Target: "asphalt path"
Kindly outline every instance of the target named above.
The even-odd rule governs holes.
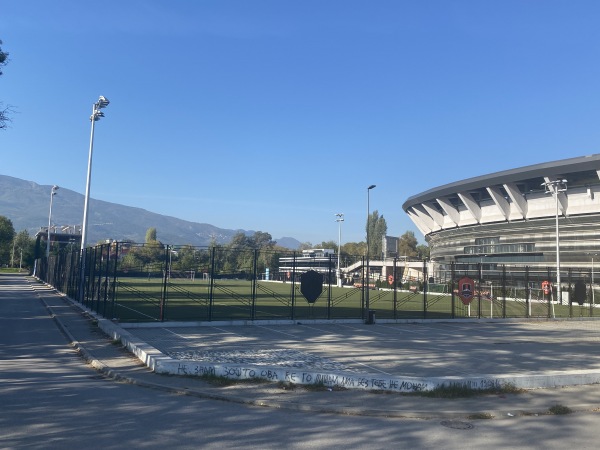
[[[500,420],[433,419],[429,420],[398,417],[357,416],[263,407],[184,394],[180,389],[158,389],[148,385],[117,381],[106,372],[97,370],[83,359],[81,349],[87,346],[93,351],[105,349],[105,362],[117,367],[117,359],[126,367],[132,360],[105,337],[92,333],[78,338],[79,353],[72,345],[74,341],[58,322],[60,314],[77,314],[70,305],[51,290],[41,289],[35,281],[21,276],[0,275],[0,448],[55,448],[66,449],[97,448],[109,449],[134,448],[278,448],[355,448],[362,449],[421,448],[469,449],[482,448],[529,448],[562,449],[568,446],[580,448],[596,448],[598,415],[591,411],[564,416],[538,415],[507,417]],[[144,371],[144,376],[153,376],[138,365],[135,370]]]

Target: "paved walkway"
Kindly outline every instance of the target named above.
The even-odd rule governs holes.
[[[450,374],[459,378],[472,372],[496,374],[510,372],[552,374],[561,369],[569,369],[570,373],[596,373],[600,371],[599,333],[593,321],[569,321],[566,327],[563,322],[539,322],[526,324],[514,322],[489,323],[385,324],[318,324],[234,327],[230,326],[130,328],[120,332],[128,333],[163,357],[171,356],[195,361],[220,359],[222,364],[285,364],[291,370],[341,370],[348,373],[423,376]],[[1,275],[0,284],[3,295],[31,295],[39,297],[68,339],[95,368],[114,379],[162,390],[245,404],[319,412],[425,418],[449,417],[472,418],[486,414],[509,419],[524,414],[545,414],[554,405],[564,405],[575,411],[593,411],[600,408],[600,386],[596,384],[560,388],[531,390],[518,394],[488,395],[456,399],[442,399],[392,393],[370,389],[326,390],[315,391],[280,383],[239,383],[225,387],[216,387],[197,377],[162,375],[153,372],[119,344],[114,342],[99,329],[97,318],[55,291],[29,277]]]

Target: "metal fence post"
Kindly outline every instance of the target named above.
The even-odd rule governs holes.
[[[451,306],[452,310],[451,314],[451,318],[454,319],[456,318],[455,313],[455,296],[454,292],[455,274],[455,264],[453,261],[451,264]]]
[[[166,314],[167,290],[168,280],[170,267],[169,264],[169,256],[170,248],[168,245],[165,247],[164,258],[164,264],[163,283],[161,297],[159,321],[164,321]]]
[[[208,320],[211,321],[213,320],[214,294],[214,279],[216,252],[216,247],[213,246],[211,250],[210,262],[209,285],[209,303]]]
[[[506,266],[507,265],[503,265],[502,268],[502,290],[501,288],[502,296],[502,317],[506,319],[506,315],[507,287]],[[493,304],[493,298],[492,296],[491,301]]]
[[[590,317],[593,317],[594,309],[595,305],[594,304],[594,300],[593,281],[593,274],[591,270],[590,271],[588,275],[588,276],[590,280],[590,296],[589,300],[590,310]]]
[[[426,319],[427,317],[427,295],[428,281],[427,264],[427,260],[423,258],[423,318]]]
[[[366,270],[365,265],[365,258],[364,256],[360,259],[362,259],[362,279],[361,300],[361,318],[364,322],[365,318],[365,274]],[[368,277],[367,275],[367,279],[368,281]]]
[[[481,299],[481,294],[482,274],[482,262],[478,263],[478,312],[477,317],[478,315],[478,319],[481,319],[482,308]]]
[[[531,316],[530,312],[531,310],[531,293],[529,277],[529,266],[525,266],[525,283],[526,305],[526,318],[530,318]]]
[[[90,258],[88,269],[88,294],[90,298],[90,309],[97,312],[96,297],[96,274],[97,250],[97,246],[93,246],[95,247],[90,247]]]
[[[258,254],[258,250],[254,248],[253,255],[253,276],[251,290],[251,320],[255,320],[256,303],[257,281],[257,274]]]
[[[119,257],[119,244],[117,241],[115,244],[115,254],[114,261],[113,266],[114,264],[113,274],[112,285],[111,306],[111,318],[115,318],[115,303],[116,299],[117,277],[117,272]]]
[[[553,293],[553,289],[550,289],[550,291],[547,297],[548,301],[547,302],[547,317],[549,318],[553,317],[551,315],[551,310],[552,306],[551,301]],[[548,276],[548,280],[551,280],[551,271],[550,267],[547,268]]]
[[[573,311],[572,290],[572,286],[571,282],[572,270],[570,267],[567,272],[568,274],[568,287],[567,291],[569,298],[569,318],[573,318]]]
[[[332,256],[333,255],[329,254],[328,259],[329,259],[328,264],[328,290],[327,311],[327,320],[331,319],[331,292],[332,286],[331,288],[332,274]]]
[[[393,264],[393,318],[397,320],[397,265],[397,257],[394,257]]]
[[[292,271],[291,276],[291,305],[292,309],[291,314],[291,319],[295,321],[295,288],[296,266],[296,253],[294,250],[293,255]]]

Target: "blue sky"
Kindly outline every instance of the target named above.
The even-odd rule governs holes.
[[[0,80],[0,101],[15,107],[11,128],[0,133],[0,174],[85,192],[92,103],[102,94],[111,101],[104,119],[96,123],[91,197],[225,228],[267,231],[275,238],[287,236],[315,243],[338,238],[334,213],[343,212],[342,242],[364,240],[368,185],[375,184],[369,204],[387,219],[388,234],[398,236],[409,230],[424,240],[400,207],[408,197],[442,184],[506,169],[600,152],[600,2],[571,0],[472,1],[294,0],[106,0],[99,2],[28,0],[0,0],[0,39],[11,60]],[[61,205],[57,196],[53,212],[59,221]]]

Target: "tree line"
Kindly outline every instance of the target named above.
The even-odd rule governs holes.
[[[33,267],[35,256],[35,239],[29,236],[27,229],[16,233],[11,220],[4,216],[0,216],[0,267],[5,268],[9,267],[16,268],[29,268]]]
[[[229,243],[220,245],[213,241],[208,247],[216,250],[214,263],[218,272],[235,274],[241,276],[250,275],[250,271],[255,269],[261,274],[268,268],[273,269],[279,267],[279,257],[290,256],[291,250],[278,245],[267,232],[258,231],[250,236],[242,232],[235,234]],[[169,261],[169,266],[171,271],[204,270],[210,272],[210,252],[191,245],[177,246],[167,246],[158,240],[156,228],[148,228],[144,245],[132,245],[122,258],[121,268],[137,271],[162,271],[167,257]],[[387,232],[387,225],[384,218],[375,210],[369,217],[369,253],[371,258],[380,258],[383,250],[382,241]],[[419,244],[413,232],[408,231],[399,237],[398,256],[423,259],[429,256],[429,246]],[[348,260],[366,255],[366,242],[347,242],[341,246],[340,257]],[[337,250],[338,244],[333,241],[325,241],[315,245],[308,242],[301,244],[300,249],[321,248]]]
[[[225,250],[222,260],[219,261],[220,269],[226,272],[236,270],[240,267],[252,267],[252,261],[248,260],[253,250],[258,250],[258,266],[263,270],[267,267],[278,267],[278,257],[290,254],[290,249],[279,246],[269,233],[258,231],[252,237],[240,232],[235,235],[228,244],[218,245],[213,241],[209,246]],[[29,236],[27,230],[16,232],[10,219],[0,215],[0,267],[13,267],[32,268],[35,257],[35,238]],[[123,257],[123,264],[127,267],[147,267],[160,261],[164,261],[166,246],[158,240],[156,228],[149,228],[146,233],[145,244],[141,246],[135,246]],[[383,238],[387,233],[387,225],[383,216],[375,210],[369,217],[369,258],[380,259],[383,251]],[[207,253],[198,252],[196,247],[190,245],[179,246],[170,256],[172,267],[176,270],[208,264]],[[419,245],[413,231],[408,231],[399,237],[398,256],[422,259],[429,257],[429,246]],[[340,258],[348,258],[366,255],[366,241],[360,242],[346,242],[340,247]],[[300,249],[321,248],[338,250],[338,243],[331,240],[315,244],[307,242],[301,244]],[[53,245],[52,252],[58,252],[57,248]]]
[[[383,254],[383,239],[387,234],[387,224],[383,215],[379,215],[378,210],[374,210],[368,217],[365,229],[369,236],[369,258],[380,259]],[[397,256],[402,257],[424,259],[429,257],[429,247],[419,243],[413,231],[408,231],[398,237],[398,241]],[[366,255],[367,251],[366,238],[365,241],[357,242],[348,242],[341,245],[340,254],[341,258],[352,256]],[[328,240],[315,245],[309,242],[301,243],[301,249],[318,248],[335,249],[337,253],[338,243],[332,240]]]

